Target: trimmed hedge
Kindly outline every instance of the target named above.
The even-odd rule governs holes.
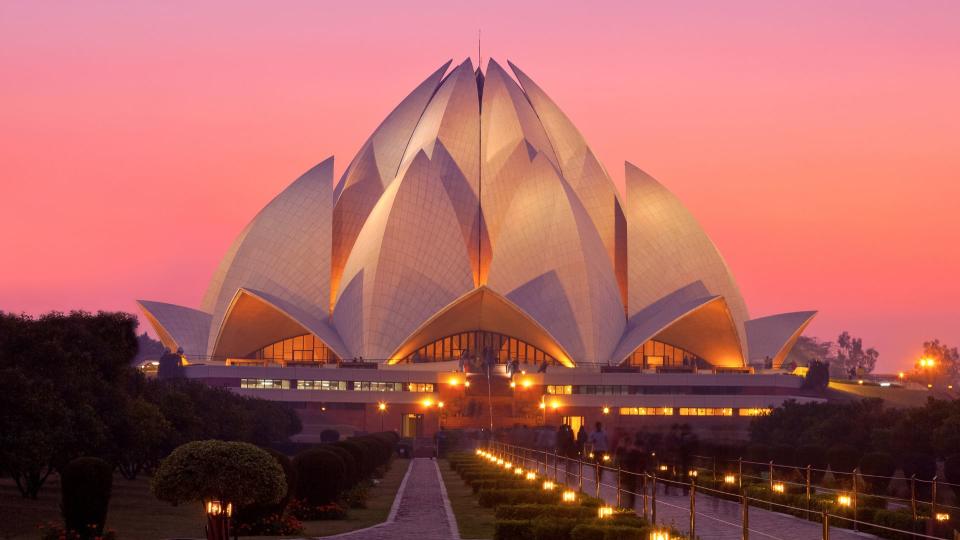
[[[69,462],[63,470],[61,476],[61,509],[66,529],[78,532],[82,538],[100,537],[103,533],[112,487],[112,477],[113,467],[104,460],[93,457],[81,457]]]
[[[297,455],[293,462],[297,477],[297,482],[295,492],[297,498],[312,506],[325,505],[336,501],[340,494],[346,487],[347,482],[345,462],[335,453],[322,447],[304,451]]]
[[[592,508],[580,506],[551,504],[521,504],[517,505],[509,506],[504,505],[497,507],[495,511],[495,518],[498,520],[531,520],[542,515],[548,515],[557,517],[577,519],[589,519],[597,516],[597,511]]]
[[[521,488],[513,488],[509,489],[498,489],[479,491],[479,505],[486,507],[497,507],[501,505],[536,504],[547,504],[556,502],[559,495],[557,493],[545,491],[537,489]]]

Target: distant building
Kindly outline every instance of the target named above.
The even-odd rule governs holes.
[[[448,71],[449,62],[432,74],[395,108],[365,143],[334,187],[332,157],[312,168],[271,201],[239,235],[220,264],[198,309],[141,299],[140,306],[167,349],[184,351],[183,376],[231,388],[238,393],[297,403],[308,431],[329,425],[365,430],[393,429],[410,436],[427,434],[440,427],[479,427],[591,422],[603,418],[624,426],[709,421],[741,430],[749,418],[792,398],[805,399],[800,378],[782,372],[783,360],[816,312],[798,312],[751,319],[735,281],[711,240],[674,195],[641,169],[626,163],[626,197],[621,196],[575,126],[546,94],[520,70],[510,65],[516,80],[492,59],[484,73],[468,60]]]

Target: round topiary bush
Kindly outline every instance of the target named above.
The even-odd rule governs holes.
[[[283,468],[271,454],[249,443],[208,440],[187,443],[175,449],[160,465],[152,481],[152,491],[158,499],[177,504],[182,502],[216,500],[232,503],[235,507],[257,503],[268,504],[278,502],[287,491]]]
[[[363,445],[352,439],[332,443],[346,450],[354,457],[357,464],[361,479],[369,478],[374,468],[372,458],[365,449]]]
[[[282,518],[285,510],[293,494],[293,490],[296,484],[296,472],[289,457],[279,452],[269,449],[265,449],[282,468],[286,489],[280,500],[275,503],[255,503],[247,505],[238,506],[234,514],[234,525],[248,525],[244,532],[248,535],[252,535],[256,533],[263,534],[269,531],[261,531],[259,525],[267,522],[270,517]],[[277,523],[282,523],[283,519],[279,519]]]
[[[937,470],[935,458],[931,455],[919,453],[909,453],[901,456],[901,464],[906,478],[910,478],[915,475],[918,481],[916,483],[917,496],[922,499],[929,499],[932,493],[931,481]]]
[[[61,509],[66,529],[76,531],[83,539],[102,537],[112,489],[112,466],[102,459],[91,457],[80,457],[67,464],[61,473]]]
[[[891,478],[896,471],[896,462],[890,454],[883,452],[871,452],[864,455],[860,462],[860,471],[864,476],[864,480],[870,493],[882,495],[886,493],[891,481]]]
[[[361,475],[360,466],[352,454],[344,448],[338,445],[332,444],[325,444],[318,447],[336,454],[343,460],[345,470],[344,489],[347,489],[358,483],[361,479]]]
[[[293,462],[297,477],[297,482],[295,492],[297,499],[309,505],[314,506],[324,505],[336,501],[339,495],[346,487],[346,470],[343,460],[335,453],[321,447],[303,451],[294,458]]]

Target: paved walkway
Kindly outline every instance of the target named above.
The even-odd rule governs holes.
[[[387,520],[383,523],[372,527],[324,538],[328,539],[375,540],[440,540],[459,539],[459,533],[441,477],[437,462],[428,458],[414,458],[411,463],[401,484]]]
[[[742,540],[741,505],[697,492],[695,530],[697,537],[703,540]],[[749,510],[749,523],[750,537],[765,540],[820,540],[822,536],[822,524],[808,521],[796,517],[751,506]],[[680,487],[672,487],[668,496],[661,485],[657,493],[657,523],[669,525],[686,534],[689,530],[689,519],[690,496],[683,494]],[[616,487],[615,474],[610,471],[602,471],[601,497],[613,506],[616,498]],[[877,538],[876,536],[843,528],[830,527],[830,540],[860,540]],[[594,468],[584,466],[583,490],[588,493],[595,493]],[[576,486],[576,469],[571,467],[567,483]],[[642,499],[638,494],[635,499],[635,510],[642,512]]]

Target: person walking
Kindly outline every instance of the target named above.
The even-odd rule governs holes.
[[[600,461],[602,460],[603,455],[609,451],[609,444],[607,436],[602,427],[602,423],[598,421],[595,425],[595,431],[590,434],[589,440],[595,460]]]
[[[586,430],[585,425],[581,424],[579,428],[576,436],[577,450],[578,456],[585,457],[584,451],[587,443],[588,435]]]

